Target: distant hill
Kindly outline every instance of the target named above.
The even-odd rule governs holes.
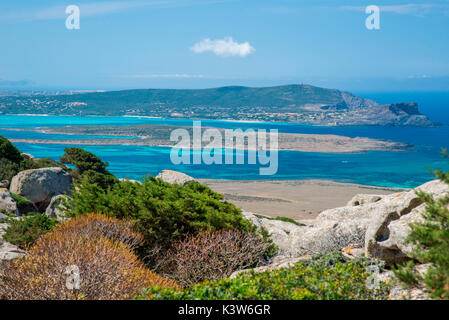
[[[0,113],[9,114],[43,114],[66,115],[130,115],[169,118],[226,119],[239,120],[283,121],[329,125],[345,125],[358,124],[354,115],[360,116],[357,111],[368,110],[379,106],[376,102],[334,89],[328,89],[305,85],[285,85],[283,86],[257,88],[234,86],[207,89],[191,90],[165,89],[150,89],[130,90],[77,94],[18,97],[0,97]],[[400,121],[383,121],[389,125],[403,125],[406,120],[401,117]],[[426,117],[427,121],[421,120],[418,125],[433,125]],[[375,119],[364,119],[364,123],[377,124]],[[393,110],[388,115],[391,119],[395,118]]]

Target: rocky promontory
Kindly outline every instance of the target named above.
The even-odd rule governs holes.
[[[432,127],[438,125],[429,119],[419,111],[417,103],[413,102],[407,103],[395,103],[391,104],[370,106],[369,108],[356,108],[348,109],[344,118],[338,119],[334,122],[330,121],[325,122],[329,125],[368,125],[391,126],[404,126],[427,127]]]

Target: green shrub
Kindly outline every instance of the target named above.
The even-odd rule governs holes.
[[[76,181],[80,181],[84,178],[91,183],[95,183],[104,189],[109,188],[119,180],[107,170],[108,163],[103,161],[94,154],[79,148],[64,148],[65,154],[60,159],[61,163],[66,164],[70,164],[76,167],[71,173],[75,180]]]
[[[414,250],[411,256],[421,264],[429,263],[430,267],[423,277],[415,270],[413,263],[410,262],[402,266],[399,266],[395,271],[396,276],[407,285],[415,285],[422,280],[430,290],[430,297],[438,299],[449,299],[449,194],[437,200],[432,195],[422,192],[417,192],[422,202],[426,204],[426,209],[423,215],[424,222],[410,224],[411,232],[408,241],[414,245]],[[449,172],[444,172],[438,170],[433,172],[441,181],[449,185]],[[444,155],[448,157],[445,150]]]
[[[280,216],[276,217],[272,217],[256,214],[255,215],[256,217],[261,218],[267,219],[270,220],[276,220],[280,221],[287,222],[294,224],[298,226],[304,226],[304,224],[302,224],[291,218]]]
[[[416,263],[412,261],[408,261],[408,262],[402,264],[395,267],[393,265],[393,270],[395,275],[404,287],[411,288],[415,286],[419,285],[419,283],[423,281],[423,279],[421,275],[416,271],[415,266],[416,268]]]
[[[37,210],[37,209],[33,203],[27,199],[19,195],[12,193],[12,196],[13,198],[16,202],[18,210],[21,215],[26,215],[29,213],[38,211]]]
[[[179,287],[176,283],[155,274],[145,267],[130,247],[139,242],[140,236],[132,230],[127,222],[91,215],[85,216],[62,223],[47,234],[42,236],[27,250],[26,255],[10,261],[4,261],[1,266],[0,285],[0,300],[87,300],[130,299],[140,292],[142,288],[154,286],[165,287]],[[68,287],[68,283],[74,284],[74,279],[70,279],[69,275],[75,275],[75,270],[80,273],[79,287]]]
[[[332,252],[312,255],[309,259],[303,261],[302,263],[305,265],[309,266],[326,268],[327,267],[332,267],[336,265],[338,263],[345,263],[349,260],[339,251],[334,251]]]
[[[19,171],[20,165],[16,163],[14,163],[9,160],[5,158],[0,158],[0,180],[11,180],[13,176],[15,176]]]
[[[308,259],[301,262],[305,265],[309,266],[326,268],[335,266],[338,263],[346,263],[350,262],[364,267],[375,267],[381,272],[385,270],[385,263],[382,261],[373,261],[363,256],[351,259],[344,256],[341,251],[334,251],[326,253],[316,254],[312,256]]]
[[[5,210],[7,209],[0,209],[0,213],[6,216],[7,217],[9,217],[14,218],[18,216],[14,213],[12,213]]]
[[[10,161],[10,162],[18,164],[18,163],[22,162],[24,158],[21,156],[21,152],[7,139],[2,136],[0,136],[0,157]]]
[[[225,279],[198,284],[185,289],[171,289],[151,288],[147,289],[136,299],[149,299],[164,300],[168,299],[195,300],[266,300],[270,299],[281,300],[305,300],[310,299],[315,300],[388,299],[388,285],[381,283],[377,289],[368,289],[366,283],[369,276],[364,265],[348,261],[343,262],[339,261],[333,265],[326,267],[303,263],[298,263],[293,267],[259,273],[252,272],[240,274],[235,279]]]
[[[63,164],[56,161],[52,159],[48,158],[41,158],[39,159],[35,159],[31,162],[33,162],[32,167],[35,169],[41,168],[56,167],[60,167],[67,171],[70,171],[70,168],[69,168]]]
[[[7,139],[0,135],[0,180],[10,180],[18,173],[23,170],[43,168],[50,167],[54,167],[58,166],[63,168],[66,170],[70,170],[67,167],[51,159],[38,159],[36,160],[26,159],[22,156],[20,151]]]
[[[64,233],[65,236],[69,236],[74,234],[84,236],[90,238],[95,238],[104,237],[110,240],[122,243],[128,246],[131,251],[141,246],[143,238],[138,232],[134,231],[133,224],[129,221],[119,219],[98,214],[86,214],[66,221],[58,225],[57,231]]]
[[[209,188],[196,182],[190,182],[184,186],[166,183],[158,179],[150,178],[144,179],[142,184],[125,181],[114,184],[110,189],[106,190],[97,184],[91,183],[87,177],[83,177],[81,182],[77,184],[72,193],[72,198],[67,215],[72,217],[87,213],[100,213],[116,217],[120,219],[130,219],[134,221],[137,230],[144,236],[145,244],[142,252],[144,256],[152,255],[154,248],[169,249],[175,241],[183,240],[187,235],[195,235],[202,231],[211,231],[231,229],[235,229],[247,232],[256,232],[255,226],[245,219],[238,208],[230,203],[221,201],[222,196]],[[270,255],[275,251],[270,245]]]
[[[184,286],[188,286],[208,280],[215,280],[231,276],[232,273],[238,270],[255,267],[264,262],[264,254],[270,245],[258,235],[250,233],[233,230],[223,230],[212,232],[203,232],[193,236],[187,236],[184,240],[174,243],[173,248],[167,251],[161,252],[157,258],[157,267],[154,271],[174,280],[178,283]]]
[[[5,221],[10,225],[6,229],[3,238],[6,241],[19,246],[24,249],[31,245],[42,235],[49,231],[57,224],[57,220],[46,216],[39,213],[33,213],[26,217],[20,219],[14,218],[9,218]]]
[[[20,151],[7,139],[0,135],[0,180],[11,180],[12,177],[17,174],[23,165],[22,165],[25,159],[22,157]]]

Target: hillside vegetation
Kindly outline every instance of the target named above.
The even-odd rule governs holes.
[[[25,97],[0,97],[0,114],[40,114],[63,115],[94,115],[113,116],[130,115],[166,118],[180,118],[277,121],[320,124],[325,125],[394,125],[433,126],[432,122],[419,112],[416,103],[403,103],[381,106],[373,101],[359,97],[347,92],[300,84],[258,88],[235,86],[207,89],[151,89],[129,90],[53,96],[37,95]]]
[[[4,104],[3,109],[19,109],[23,111],[34,104],[30,100],[43,101],[39,111],[43,113],[53,112],[65,114],[78,111],[84,114],[116,115],[140,111],[155,112],[163,112],[171,108],[175,112],[179,112],[186,108],[193,108],[200,112],[208,112],[207,108],[214,108],[214,112],[223,111],[228,113],[240,108],[263,108],[266,112],[269,107],[281,112],[296,112],[301,107],[309,104],[330,105],[340,104],[344,102],[341,91],[302,85],[289,85],[276,87],[260,88],[238,87],[238,86],[196,90],[158,89],[151,89],[129,90],[68,95],[36,97],[30,98],[4,97],[0,99],[0,104]],[[60,105],[65,105],[65,109],[57,110]]]

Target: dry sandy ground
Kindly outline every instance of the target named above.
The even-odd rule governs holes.
[[[314,219],[322,210],[344,206],[355,194],[389,194],[402,190],[398,189],[384,188],[343,183],[321,180],[300,180],[278,181],[242,181],[220,180],[209,180],[205,179],[200,181],[225,196],[225,199],[233,203],[244,210],[274,217],[279,216],[289,217],[297,220]]]

